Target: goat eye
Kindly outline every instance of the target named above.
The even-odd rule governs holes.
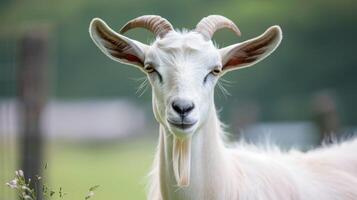
[[[207,74],[204,79],[203,82],[206,83],[209,76],[212,75],[210,76],[214,75],[212,76],[218,76],[221,72],[222,70],[219,68],[215,68]]]
[[[149,65],[145,65],[144,69],[147,73],[151,73],[156,71],[154,67],[152,65],[148,64]]]
[[[211,73],[216,76],[220,74],[221,73],[221,69],[217,68],[216,68],[212,70]]]
[[[163,80],[161,74],[155,69],[153,65],[149,64],[145,65],[144,69],[148,74],[152,74],[153,73],[157,74],[157,75],[159,79],[159,80],[161,84]]]

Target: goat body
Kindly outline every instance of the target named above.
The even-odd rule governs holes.
[[[195,134],[192,139],[191,182],[188,187],[181,188],[176,185],[175,179],[172,175],[171,152],[172,138],[164,133],[165,129],[161,127],[158,150],[151,175],[152,181],[149,195],[149,199],[175,199],[179,200],[183,199],[228,200],[320,200],[357,200],[357,157],[354,153],[357,149],[357,140],[348,141],[343,143],[310,151],[306,153],[295,151],[283,153],[277,148],[273,147],[262,149],[239,142],[235,147],[226,148],[221,137],[222,132],[219,121],[213,112],[211,121],[202,129],[202,133]]]
[[[244,42],[218,49],[210,39],[215,31],[222,28],[227,28],[240,35],[238,27],[230,20],[222,16],[212,15],[202,19],[193,31],[176,32],[167,20],[160,17],[148,15],[130,21],[117,33],[108,27],[105,22],[96,18],[90,24],[90,35],[100,50],[113,60],[137,67],[146,74],[152,87],[154,116],[160,124],[160,130],[158,146],[152,172],[148,199],[153,200],[357,200],[357,158],[354,154],[357,150],[357,140],[315,150],[305,153],[294,151],[283,153],[272,147],[262,151],[255,147],[241,143],[234,148],[227,148],[223,139],[223,130],[217,115],[214,102],[214,88],[219,78],[228,72],[254,65],[272,53],[278,46],[282,38],[282,32],[279,26],[272,26],[260,36]],[[135,27],[147,28],[158,37],[150,46],[126,37],[121,34]]]

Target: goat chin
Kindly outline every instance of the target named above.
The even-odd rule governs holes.
[[[175,177],[177,184],[178,187],[185,187],[189,186],[190,181],[191,151],[191,138],[182,139],[177,137],[173,137],[173,156],[172,154],[173,160],[173,168]]]

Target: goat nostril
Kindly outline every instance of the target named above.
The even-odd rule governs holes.
[[[186,110],[185,108],[184,112],[189,112],[194,109],[194,104],[191,103],[187,108],[186,106]]]
[[[181,115],[185,115],[187,114],[194,109],[194,104],[191,102],[183,100],[177,100],[172,103],[172,107],[177,113]]]
[[[172,103],[172,107],[177,113],[181,113],[181,108],[176,104],[175,103],[175,102]]]

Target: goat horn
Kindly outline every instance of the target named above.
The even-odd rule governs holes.
[[[227,28],[235,32],[236,35],[240,36],[242,34],[241,33],[237,26],[232,21],[227,18],[220,15],[209,15],[201,20],[197,25],[195,31],[202,34],[207,40],[210,40],[215,32],[220,29],[225,28]]]
[[[159,36],[160,38],[164,37],[167,33],[173,30],[174,30],[170,22],[167,20],[159,16],[155,15],[145,15],[131,20],[120,29],[120,34],[124,33],[131,29],[139,27],[147,29],[155,34],[155,36]]]

